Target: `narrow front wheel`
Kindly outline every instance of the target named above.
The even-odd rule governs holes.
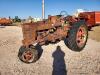
[[[36,61],[38,58],[38,51],[34,48],[36,47],[25,48],[23,45],[19,50],[18,56],[20,60],[26,63],[29,63],[36,62]]]

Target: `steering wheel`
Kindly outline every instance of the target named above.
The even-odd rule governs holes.
[[[61,11],[60,14],[61,15],[64,17],[66,17],[68,15],[66,11]]]

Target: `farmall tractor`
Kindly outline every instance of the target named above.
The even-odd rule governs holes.
[[[1,18],[0,19],[0,25],[6,25],[4,26],[11,24],[12,24],[12,20],[11,19]]]
[[[100,24],[100,12],[83,12],[78,15],[78,17],[68,16],[59,15],[53,16],[48,16],[48,19],[45,20],[32,23],[26,23],[22,25],[23,36],[23,40],[22,41],[23,45],[19,50],[18,56],[20,60],[26,63],[31,63],[36,61],[39,57],[38,48],[36,48],[37,45],[41,46],[45,44],[52,43],[56,43],[57,41],[64,40],[65,43],[68,48],[74,51],[81,51],[85,46],[87,42],[88,36],[88,29],[90,29],[90,28],[99,24]]]

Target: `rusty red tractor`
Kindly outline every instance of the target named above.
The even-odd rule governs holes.
[[[12,24],[12,20],[11,19],[1,18],[0,19],[0,25],[6,25],[4,26],[11,24]]]
[[[78,15],[78,17],[68,16],[59,15],[53,16],[48,16],[48,19],[45,19],[45,20],[32,23],[26,23],[22,25],[23,36],[23,40],[22,41],[23,45],[19,50],[18,56],[20,60],[26,63],[29,63],[36,62],[36,60],[37,60],[39,56],[38,55],[38,51],[36,47],[37,45],[41,46],[48,43],[56,43],[57,41],[64,40],[65,43],[68,48],[74,51],[81,51],[85,46],[87,42],[88,36],[88,29],[99,24],[100,24],[100,12],[83,12]]]

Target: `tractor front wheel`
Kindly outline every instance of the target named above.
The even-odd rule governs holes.
[[[20,60],[26,63],[29,63],[36,62],[36,61],[38,58],[38,51],[34,48],[36,47],[31,46],[28,48],[27,48],[23,46],[19,49],[19,51],[18,56]]]

